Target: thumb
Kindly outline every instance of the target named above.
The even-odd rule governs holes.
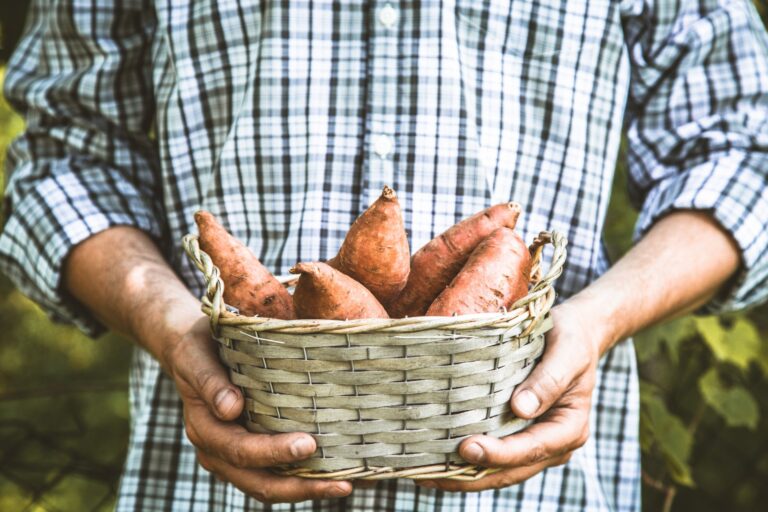
[[[558,351],[555,344],[550,344],[535,368],[527,378],[517,387],[511,399],[511,409],[519,417],[531,419],[539,416],[545,412],[561,397],[567,392],[578,371],[574,366],[573,358],[566,352]]]
[[[215,342],[210,338],[207,328],[201,332],[191,333],[178,343],[179,347],[174,350],[176,354],[173,360],[172,371],[176,379],[177,386],[183,399],[203,401],[211,413],[221,420],[230,421],[237,419],[243,410],[244,400],[240,390],[232,384],[225,369],[220,362],[215,347]]]

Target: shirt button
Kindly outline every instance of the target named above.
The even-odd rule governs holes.
[[[385,158],[392,152],[393,148],[393,142],[390,136],[383,135],[375,135],[372,141],[373,145],[373,150],[380,158]]]
[[[380,22],[384,27],[389,28],[393,26],[397,21],[398,15],[397,11],[393,8],[391,4],[387,4],[382,8],[380,9],[378,17]]]

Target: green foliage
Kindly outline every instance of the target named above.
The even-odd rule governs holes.
[[[747,317],[738,316],[731,328],[724,327],[720,319],[715,317],[697,318],[695,321],[697,329],[703,340],[709,347],[716,359],[721,362],[728,362],[737,366],[742,370],[747,370],[749,364],[759,362],[761,355],[761,345],[760,336],[756,328]]]
[[[648,361],[657,356],[663,348],[671,360],[676,366],[679,362],[679,354],[681,344],[695,336],[697,332],[696,327],[696,319],[689,317],[683,317],[658,326],[652,327],[637,335],[635,347],[639,362],[643,363]]]
[[[662,457],[673,481],[681,485],[694,486],[689,460],[694,438],[680,419],[669,411],[659,390],[650,385],[644,385],[641,389],[641,445],[644,453]]]
[[[737,385],[726,387],[719,376],[716,368],[710,368],[698,381],[699,389],[705,402],[722,417],[728,427],[734,427],[743,426],[755,430],[759,420],[759,411],[757,402],[744,387]]]
[[[47,321],[40,309],[14,289],[5,277],[0,277],[0,327],[2,331],[0,347],[0,511],[82,511],[111,510],[124,457],[128,433],[127,369],[131,346],[112,335],[94,342],[72,328],[55,325]],[[0,170],[8,142],[21,131],[23,124],[20,118],[12,113],[0,94]]]
[[[645,510],[750,511],[761,509],[768,496],[764,483],[768,478],[768,397],[768,307],[763,306],[752,311],[717,317],[686,316],[649,329],[634,337],[641,377],[641,439],[644,474],[644,506]],[[631,246],[631,230],[637,215],[629,207],[625,190],[626,170],[619,165],[605,231],[609,252],[615,260]]]

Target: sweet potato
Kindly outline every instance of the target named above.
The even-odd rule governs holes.
[[[299,263],[289,270],[294,274],[300,274],[293,296],[294,306],[299,318],[306,319],[333,319],[337,320],[371,318],[388,318],[386,311],[371,292],[359,282],[322,262]]]
[[[194,217],[198,227],[200,248],[210,256],[214,264],[219,268],[224,287],[224,302],[237,308],[242,315],[251,316],[255,315],[281,319],[294,319],[296,316],[291,296],[288,292],[246,246],[228,232],[211,213],[204,211],[197,211]]]
[[[464,266],[444,291],[439,295],[426,312],[426,316],[446,316],[498,311],[503,308],[507,308],[527,294],[530,278],[531,256],[523,240],[511,229],[503,227],[497,229],[490,235],[474,250]]]
[[[487,208],[456,224],[426,244],[414,254],[411,260],[411,271],[405,287],[398,297],[387,308],[393,318],[424,315],[430,305],[458,273],[466,262],[469,256],[479,243],[496,229],[504,226],[513,229],[521,212],[521,206],[516,203],[502,203]]]
[[[385,186],[379,198],[362,214],[352,224],[337,255],[327,262],[330,266],[353,278],[369,289],[381,304],[387,304],[398,295],[405,285],[410,271],[410,251],[401,209],[395,193],[390,187]]]

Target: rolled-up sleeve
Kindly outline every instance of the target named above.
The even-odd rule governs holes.
[[[163,236],[157,151],[149,135],[153,114],[150,55],[154,21],[149,1],[131,0],[124,2],[34,2],[26,35],[9,63],[4,92],[10,102],[25,118],[26,130],[9,148],[7,162],[8,175],[4,200],[5,224],[0,239],[0,269],[27,295],[42,306],[54,320],[74,324],[95,336],[103,327],[61,288],[62,264],[73,247],[87,238],[114,225],[132,225],[158,239]]]
[[[768,295],[768,37],[754,8],[747,0],[718,1],[710,0],[671,2],[647,0],[630,0],[623,3],[624,26],[632,73],[628,111],[628,154],[630,195],[641,210],[635,233],[638,239],[660,218],[674,210],[699,210],[708,212],[733,238],[741,251],[742,269],[732,283],[704,309],[710,312],[722,312],[745,308],[765,300]]]

